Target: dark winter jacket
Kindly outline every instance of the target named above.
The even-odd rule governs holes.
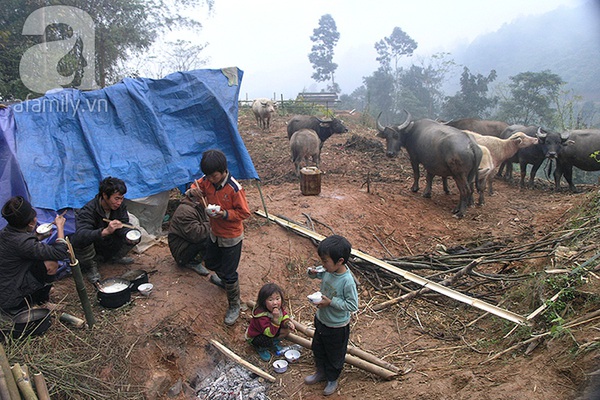
[[[112,220],[117,219],[124,223],[129,224],[129,218],[124,201],[117,210],[112,211],[107,215],[101,205],[100,201],[101,197],[97,195],[80,209],[76,210],[75,214],[76,218],[76,232],[69,237],[74,247],[81,248],[88,246],[93,243],[101,244],[103,240],[108,241],[108,239],[103,238],[101,234],[103,229],[107,227],[108,223],[102,220],[105,218]],[[125,236],[131,229],[124,227],[115,231],[111,236],[117,236],[121,241],[125,241]]]
[[[0,231],[0,308],[7,309],[18,306],[22,301],[24,297],[44,287],[45,283],[38,280],[34,277],[32,270],[45,271],[44,261],[57,261],[69,258],[66,242],[60,240],[52,244],[47,244],[39,241],[33,233],[21,231],[9,225]]]
[[[169,247],[173,256],[176,260],[180,260],[183,253],[190,244],[199,243],[205,240],[209,237],[210,229],[210,224],[207,216],[204,210],[203,206],[196,204],[185,196],[171,217],[168,238]]]

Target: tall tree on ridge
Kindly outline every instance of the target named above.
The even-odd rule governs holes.
[[[314,72],[311,76],[315,81],[320,82],[330,81],[327,87],[328,90],[339,94],[341,90],[336,82],[334,73],[338,66],[337,64],[333,62],[334,49],[339,39],[340,35],[337,30],[336,24],[333,18],[330,14],[325,14],[320,18],[318,28],[313,30],[313,34],[309,39],[314,43],[308,56],[309,60],[313,66]]]

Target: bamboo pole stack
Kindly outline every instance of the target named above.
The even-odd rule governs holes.
[[[348,346],[345,362],[349,364],[366,371],[374,374],[386,380],[390,380],[397,376],[400,372],[399,368],[364,351],[354,346]],[[294,334],[290,333],[285,339],[302,346],[307,349],[311,349],[312,339],[314,335],[314,330],[310,329],[304,325],[292,319],[292,321],[298,331],[309,337],[309,339],[304,338]],[[251,310],[255,305],[255,301],[248,301],[247,304]]]

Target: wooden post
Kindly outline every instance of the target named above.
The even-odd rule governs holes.
[[[9,400],[20,400],[19,390],[11,370],[5,350],[1,342],[0,344],[0,366],[4,375],[6,380],[7,388],[10,394]]]

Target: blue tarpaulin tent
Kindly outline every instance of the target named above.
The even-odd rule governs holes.
[[[14,104],[7,109],[0,110],[0,180],[0,205],[12,196],[28,190],[30,201],[37,208],[55,210],[80,207],[97,194],[99,182],[108,175],[122,178],[128,186],[127,198],[141,198],[179,187],[202,175],[198,164],[203,152],[212,148],[219,149],[227,155],[230,172],[238,179],[258,179],[257,173],[237,128],[239,90],[243,72],[236,67],[227,69],[201,70],[174,73],[162,79],[128,79],[107,88],[86,92],[70,89],[55,91],[37,99]]]

